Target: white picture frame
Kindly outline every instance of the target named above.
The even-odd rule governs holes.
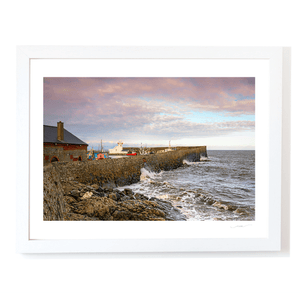
[[[17,141],[23,146],[22,157],[18,156],[17,161],[18,168],[17,177],[17,253],[63,253],[82,252],[88,253],[145,252],[206,252],[229,251],[281,251],[281,234],[282,160],[282,98],[283,66],[283,47],[277,47],[104,47],[90,46],[86,47],[78,46],[18,46],[17,51]],[[190,238],[184,239],[180,238],[114,239],[30,239],[30,197],[32,192],[30,188],[30,181],[33,175],[30,166],[30,139],[34,138],[30,134],[31,115],[30,114],[31,98],[30,82],[30,67],[32,59],[224,59],[269,60],[269,96],[271,100],[269,107],[269,136],[264,138],[269,139],[269,149],[268,164],[269,180],[268,184],[269,198],[269,208],[267,220],[268,224],[268,235],[264,238]]]

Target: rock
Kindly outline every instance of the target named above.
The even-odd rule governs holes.
[[[148,200],[151,201],[157,201],[158,199],[159,198],[152,197]]]
[[[120,191],[118,191],[118,193],[120,196],[121,197],[125,196],[125,193],[124,193]]]
[[[170,202],[158,199],[154,197],[150,198],[140,193],[134,194],[131,189],[126,189],[122,192],[112,187],[100,188],[93,184],[91,185],[73,181],[67,181],[62,184],[58,174],[53,174],[48,170],[46,170],[47,174],[44,174],[44,211],[45,220],[96,221],[104,220],[117,221],[125,220],[138,221],[163,221],[168,220],[183,221],[187,218],[182,214],[178,208],[172,206]],[[54,195],[54,189],[58,193]],[[51,193],[51,199],[47,195]],[[49,166],[55,171],[53,166]],[[45,188],[49,189],[49,192],[45,190]]]
[[[212,206],[216,207],[220,209],[228,210],[228,207],[224,204],[220,202],[215,202]]]
[[[237,207],[232,205],[227,205],[229,211],[233,211],[237,209]]]
[[[135,199],[142,199],[143,197],[143,195],[139,193],[135,193],[134,195]]]
[[[248,214],[248,213],[245,209],[239,208],[235,210],[234,213],[241,214]]]
[[[133,193],[131,189],[125,188],[124,191],[125,194],[129,196],[129,195],[133,195]]]
[[[113,182],[106,182],[108,183],[103,183],[102,186],[102,188],[106,189],[110,189],[111,187],[111,189],[116,187],[116,184]]]
[[[81,199],[86,199],[90,198],[93,194],[93,192],[86,192],[82,197]]]
[[[117,197],[115,193],[111,193],[111,195],[110,193],[108,197],[111,199],[116,201],[117,199]]]
[[[100,187],[98,187],[99,188],[95,191],[102,193],[100,192],[104,192],[104,189]]]
[[[70,191],[71,196],[76,197],[76,198],[80,197],[80,192],[77,190],[74,190]]]
[[[88,185],[86,187],[85,185],[85,190],[94,190],[94,188],[92,186]]]
[[[107,195],[103,192],[96,192],[94,193],[100,197],[104,197]]]
[[[212,205],[215,201],[211,199],[209,199],[205,201],[208,205]]]
[[[158,205],[159,208],[163,211],[165,215],[165,219],[167,220],[182,221],[186,221],[186,216],[182,214],[180,210],[172,206],[172,205],[170,202],[159,199],[155,199],[155,201]]]
[[[121,198],[121,195],[119,193],[115,192],[115,194],[118,202]]]
[[[99,185],[95,184],[94,184],[92,185],[91,186],[91,187],[97,190],[99,189]]]

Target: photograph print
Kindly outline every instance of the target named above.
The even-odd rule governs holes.
[[[249,77],[90,77],[44,77],[43,88],[44,121],[43,150],[43,180],[44,186],[43,221],[224,221],[255,221],[255,77]]]

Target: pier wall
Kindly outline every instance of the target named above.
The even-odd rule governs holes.
[[[141,170],[143,168],[153,172],[158,172],[162,170],[170,170],[175,169],[183,165],[183,160],[194,161],[199,161],[201,156],[206,156],[206,146],[192,148],[149,155],[143,155],[127,157],[115,159],[106,159],[95,161],[69,162],[56,162],[52,164],[62,181],[74,180],[86,184],[93,184],[95,183],[103,187],[112,187],[128,185],[138,182],[140,180]]]
[[[133,156],[115,159],[106,159],[95,161],[56,162],[44,166],[44,185],[43,218],[45,221],[56,220],[65,220],[68,210],[66,200],[68,194],[66,189],[76,182],[89,186],[93,184],[96,184],[105,189],[132,184],[138,182],[140,178],[142,168],[148,169],[149,171],[158,172],[162,170],[171,170],[182,166],[184,160],[193,161],[199,161],[201,155],[206,156],[206,147],[198,147],[192,149],[175,151],[142,156]]]
[[[171,149],[182,150],[188,150],[196,148],[202,149],[203,147],[207,147],[205,146],[200,146],[196,147],[190,146],[177,146],[175,147],[171,147]],[[164,150],[169,149],[169,147],[165,146],[167,147],[146,147],[148,151],[156,153],[161,151]],[[139,151],[142,149],[139,147],[123,147],[123,150],[131,150],[131,151],[139,153]]]

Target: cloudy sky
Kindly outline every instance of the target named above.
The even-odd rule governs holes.
[[[102,139],[105,148],[110,148],[116,145],[117,141],[122,140],[125,146],[146,146],[168,146],[170,140],[172,146],[189,145],[205,145],[210,149],[254,149],[255,145],[255,78],[249,78],[116,78],[55,78],[44,78],[44,125],[56,125],[58,121],[63,121],[65,128],[93,147],[97,149]]]

